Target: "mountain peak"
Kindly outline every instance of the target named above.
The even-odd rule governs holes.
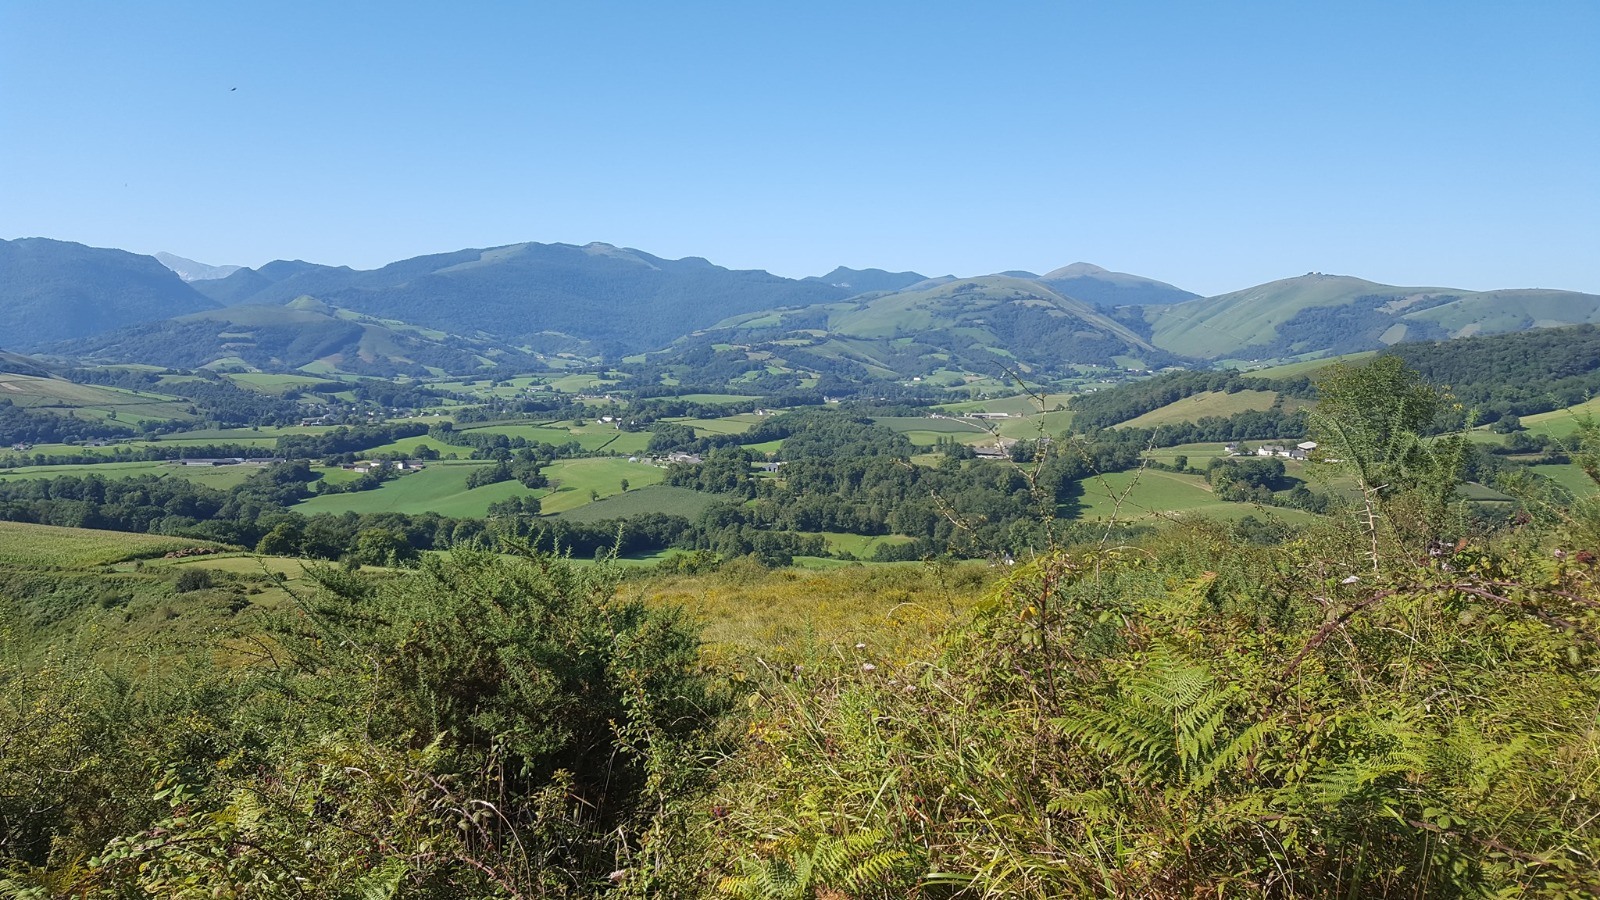
[[[1104,268],[1090,263],[1080,261],[1054,270],[1041,277],[1045,279],[1069,278],[1078,277],[1097,277],[1115,274]]]
[[[185,282],[222,279],[243,267],[235,265],[211,265],[202,263],[164,251],[153,254],[154,258],[164,266],[173,271]]]

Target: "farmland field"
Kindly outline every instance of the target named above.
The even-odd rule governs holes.
[[[70,411],[97,419],[115,419],[132,429],[137,420],[188,421],[195,419],[187,410],[191,401],[160,394],[74,383],[63,379],[4,373],[0,373],[0,395],[19,408],[56,411],[64,414]]]
[[[1210,391],[1201,392],[1120,423],[1116,427],[1152,428],[1160,425],[1195,421],[1207,417],[1225,417],[1248,411],[1262,411],[1271,408],[1279,395],[1274,391],[1242,390],[1233,393]]]
[[[590,493],[591,489],[602,498],[622,493],[620,482],[627,478],[632,489],[660,483],[665,477],[665,470],[654,466],[613,458],[587,458],[557,461],[543,469],[554,488],[541,498],[542,511],[547,514],[573,510],[591,502]]]
[[[560,518],[586,523],[621,518],[648,513],[683,516],[692,520],[719,498],[714,495],[686,488],[657,484],[633,489],[634,478],[630,477],[630,490],[559,513]]]
[[[1166,517],[1180,513],[1192,513],[1220,519],[1237,519],[1250,514],[1258,517],[1275,516],[1293,523],[1309,522],[1317,517],[1299,510],[1261,507],[1248,504],[1218,500],[1205,484],[1203,477],[1146,469],[1141,471],[1121,472],[1094,477],[1082,482],[1083,495],[1077,499],[1081,507],[1078,518],[1085,521],[1110,519],[1114,514],[1119,521],[1136,521]]]
[[[252,474],[261,471],[261,467],[249,464],[214,467],[187,467],[163,461],[142,461],[138,462],[110,462],[87,465],[58,465],[19,467],[8,470],[0,470],[0,481],[35,479],[47,479],[65,476],[81,477],[95,475],[110,479],[149,475],[182,479],[224,491],[241,483]]]
[[[491,465],[486,462],[433,462],[421,471],[405,474],[373,490],[317,496],[300,503],[294,509],[305,514],[354,512],[361,513],[398,512],[417,514],[435,512],[445,516],[480,517],[486,515],[489,504],[511,497],[529,493],[528,489],[514,480],[472,489],[466,488],[466,480],[472,471]]]

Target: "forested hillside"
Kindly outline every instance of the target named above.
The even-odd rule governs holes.
[[[0,348],[23,351],[34,350],[47,343],[88,335],[133,323],[148,322],[216,307],[217,303],[200,294],[153,258],[112,249],[91,248],[80,244],[37,238],[0,241]]]

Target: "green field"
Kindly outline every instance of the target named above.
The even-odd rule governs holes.
[[[305,514],[354,512],[361,513],[397,512],[416,514],[432,512],[455,517],[483,517],[491,503],[530,492],[516,480],[470,489],[465,486],[471,471],[491,464],[486,462],[433,462],[421,471],[405,474],[373,490],[313,497],[297,505],[294,509]]]
[[[168,552],[195,547],[222,549],[222,545],[196,539],[28,524],[0,521],[0,563],[39,568],[56,568],[100,566],[131,559],[158,557]]]
[[[663,421],[674,422],[695,428],[697,436],[708,434],[718,435],[743,434],[758,424],[765,421],[767,417],[755,415],[754,413],[744,413],[714,419],[698,418],[668,419]]]
[[[458,429],[463,432],[502,434],[508,437],[521,437],[528,441],[547,443],[558,446],[575,441],[587,452],[605,451],[626,454],[642,453],[649,442],[650,434],[646,432],[625,432],[610,423],[588,422],[581,426],[563,422],[544,425],[524,424],[492,424],[480,426],[465,426]]]
[[[1208,417],[1226,417],[1249,411],[1261,411],[1270,409],[1279,396],[1275,391],[1242,390],[1234,393],[1211,391],[1200,392],[1121,423],[1114,427],[1152,428],[1160,425],[1194,421]]]
[[[302,389],[317,385],[323,385],[328,383],[327,379],[306,375],[270,373],[230,373],[222,376],[240,387],[275,396],[279,396],[293,389]]]
[[[1082,482],[1083,494],[1078,500],[1080,508],[1079,519],[1087,521],[1103,520],[1134,521],[1165,518],[1181,513],[1202,515],[1208,518],[1231,520],[1254,514],[1259,518],[1272,515],[1292,523],[1302,523],[1314,520],[1314,515],[1302,511],[1217,500],[1201,476],[1180,474],[1148,469],[1099,475]]]
[[[630,476],[630,490],[556,514],[561,518],[586,523],[650,513],[681,516],[693,520],[706,508],[719,499],[713,495],[687,488],[656,484],[636,488],[632,486],[636,479]]]
[[[570,511],[592,502],[590,495],[591,490],[603,498],[622,493],[620,481],[627,479],[632,489],[660,483],[665,477],[665,469],[641,463],[630,463],[623,459],[609,458],[588,458],[556,461],[542,470],[550,479],[553,489],[541,498],[542,511],[546,514]]]
[[[1600,417],[1600,397],[1596,397],[1574,406],[1559,410],[1522,417],[1520,421],[1530,435],[1547,435],[1553,438],[1565,438],[1577,431],[1580,416]]]
[[[137,422],[143,420],[170,421],[192,421],[195,417],[187,411],[191,401],[160,394],[93,385],[77,384],[63,379],[4,373],[0,373],[0,396],[19,408],[48,411],[101,420],[114,419],[132,430]]]
[[[1545,464],[1528,466],[1529,470],[1552,480],[1578,497],[1590,496],[1600,492],[1600,488],[1576,464],[1567,463],[1563,464]]]
[[[917,447],[932,447],[942,440],[952,440],[964,444],[979,444],[994,441],[994,436],[982,424],[971,421],[951,418],[911,417],[878,417],[875,422],[905,436]]]
[[[1022,394],[994,399],[975,400],[944,404],[938,408],[953,414],[959,414],[975,412],[1003,412],[1015,415],[1034,415],[1043,410],[1047,411],[1068,405],[1072,394],[1067,393],[1044,393],[1037,400],[1033,395]]]
[[[50,479],[59,477],[97,475],[110,479],[149,475],[182,479],[221,490],[229,489],[241,483],[251,475],[261,471],[261,467],[253,465],[236,465],[216,467],[186,467],[163,461],[143,461],[139,462],[110,462],[87,465],[56,465],[20,467],[0,471],[0,481],[36,479]]]

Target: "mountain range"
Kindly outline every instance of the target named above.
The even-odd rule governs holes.
[[[840,267],[822,276],[793,280],[759,270],[731,270],[697,257],[673,260],[607,244],[519,244],[422,256],[366,271],[283,259],[255,268],[215,267],[166,253],[157,258],[41,238],[0,241],[0,344],[10,349],[97,361],[197,365],[220,361],[260,368],[385,372],[536,367],[556,353],[596,362],[737,345],[752,354],[771,354],[880,375],[940,368],[984,372],[1001,365],[1046,372],[1083,364],[1152,367],[1175,362],[1281,360],[1376,348],[1401,341],[1508,332],[1553,325],[1600,322],[1600,295],[1553,290],[1468,291],[1436,287],[1395,287],[1348,276],[1313,273],[1206,298],[1154,279],[1078,262],[1040,275],[1018,270],[973,278]]]

